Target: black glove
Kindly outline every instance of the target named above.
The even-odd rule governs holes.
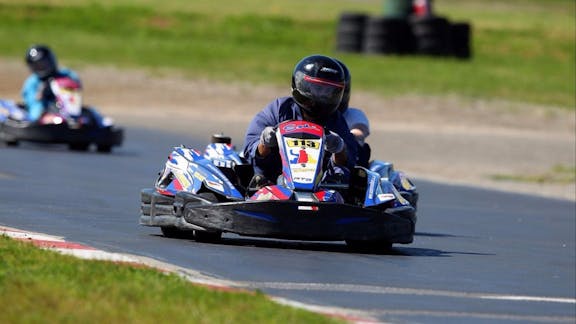
[[[273,148],[278,146],[277,140],[276,137],[276,132],[274,127],[273,127],[267,126],[269,127],[265,127],[260,136],[260,143],[269,148]]]
[[[344,141],[337,133],[330,131],[326,134],[325,139],[325,150],[333,154],[342,152],[344,149],[344,145],[345,145]]]

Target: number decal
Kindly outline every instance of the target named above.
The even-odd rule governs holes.
[[[287,142],[288,147],[304,147],[316,149],[318,148],[318,141],[316,140],[293,139],[292,139],[288,141]]]

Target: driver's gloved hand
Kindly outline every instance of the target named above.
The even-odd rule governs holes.
[[[328,131],[330,132],[326,134],[325,139],[325,147],[326,151],[327,151],[334,154],[339,153],[344,150],[344,140],[336,133],[332,131]]]
[[[276,133],[274,127],[268,126],[269,127],[265,127],[260,136],[260,143],[269,148],[273,148],[278,146],[277,140],[276,137]]]

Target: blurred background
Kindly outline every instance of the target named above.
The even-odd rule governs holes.
[[[436,0],[431,2],[434,14],[453,21],[470,23],[472,60],[433,57],[337,52],[337,27],[342,13],[361,13],[372,17],[401,15],[406,2],[411,5],[412,0],[316,0],[312,1],[258,0],[237,1],[227,0],[201,1],[165,0],[160,3],[150,0],[84,0],[70,1],[0,0],[0,40],[2,44],[1,58],[22,59],[25,48],[32,43],[41,42],[51,45],[59,55],[60,60],[75,67],[97,64],[126,68],[143,68],[160,71],[173,69],[189,77],[202,77],[220,80],[238,80],[260,83],[285,84],[296,59],[312,53],[323,53],[337,56],[347,63],[353,72],[354,88],[368,90],[384,95],[394,95],[406,93],[441,94],[456,93],[463,96],[495,98],[564,107],[574,110],[575,34],[575,3],[571,0]]]
[[[46,43],[54,49],[61,64],[78,71],[84,83],[86,101],[123,122],[197,134],[208,140],[216,124],[240,142],[249,119],[274,97],[288,95],[292,68],[300,58],[315,53],[334,56],[347,64],[352,73],[352,105],[366,110],[373,127],[372,143],[376,155],[394,161],[413,175],[458,179],[478,184],[482,182],[545,184],[561,184],[565,196],[574,198],[576,85],[575,22],[576,3],[572,0],[416,0],[223,0],[201,1],[171,0],[74,0],[0,0],[0,97],[17,100],[21,84],[28,73],[23,60],[25,49],[32,43]]]

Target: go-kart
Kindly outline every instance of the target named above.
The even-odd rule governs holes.
[[[32,122],[27,119],[28,112],[25,106],[10,100],[0,100],[0,140],[9,146],[17,146],[20,141],[26,141],[42,143],[50,143],[67,144],[71,150],[80,151],[87,151],[91,144],[95,144],[97,152],[109,153],[114,146],[120,146],[123,141],[123,129],[116,127],[110,118],[104,117],[93,108],[82,105],[82,96],[80,83],[69,77],[58,77],[48,81],[49,90],[54,96],[55,100],[37,121]]]
[[[344,240],[351,248],[365,250],[389,249],[394,243],[408,244],[412,242],[415,230],[418,194],[412,181],[402,172],[395,170],[390,162],[372,161],[369,168],[355,167],[350,173],[349,182],[343,183],[324,177],[324,129],[316,124],[304,121],[287,121],[278,125],[276,135],[282,162],[282,174],[275,183],[252,189],[253,167],[234,148],[229,137],[215,135],[203,152],[182,146],[173,148],[153,187],[141,190],[141,225],[160,227],[163,234],[168,237],[188,237],[201,242],[218,242],[224,232],[248,236],[295,240],[326,241]]]

